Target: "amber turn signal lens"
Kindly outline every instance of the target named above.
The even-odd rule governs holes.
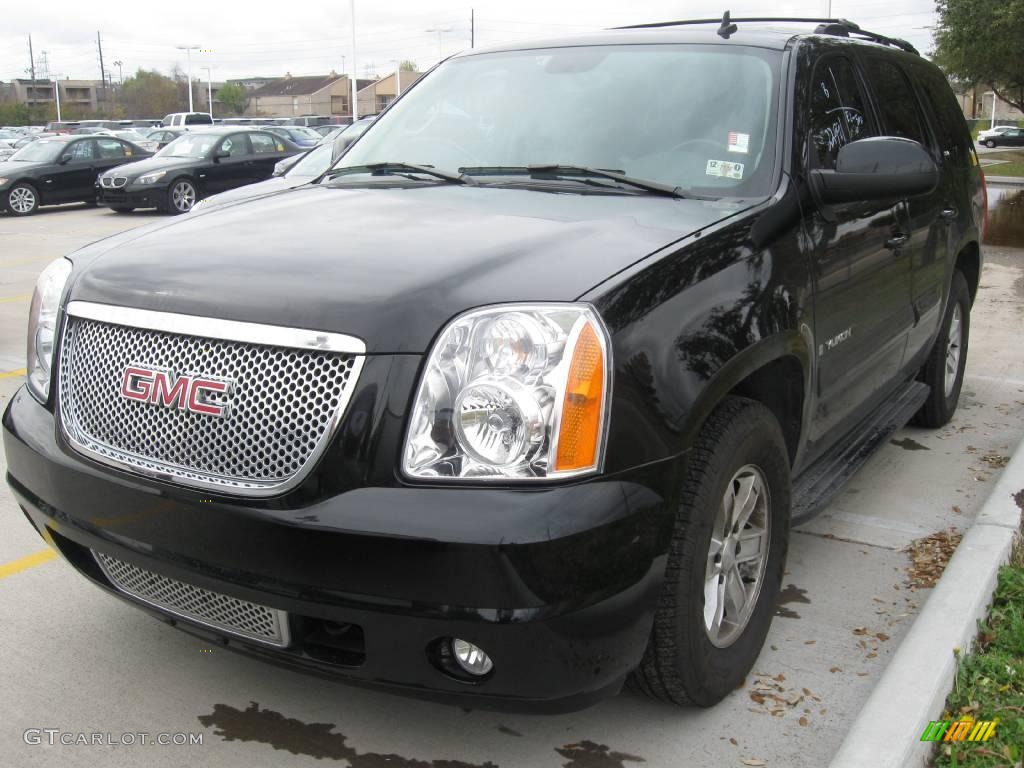
[[[559,429],[555,471],[567,471],[591,468],[596,464],[600,437],[604,391],[604,353],[597,333],[589,321],[584,326],[577,340],[568,373]]]

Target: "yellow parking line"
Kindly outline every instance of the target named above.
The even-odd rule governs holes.
[[[0,565],[0,579],[2,579],[28,569],[48,562],[56,557],[56,552],[51,549],[46,549],[27,556],[6,564]]]
[[[27,374],[27,370],[23,368],[24,369],[20,369],[4,372],[0,372],[0,379],[19,377],[23,377]]]
[[[0,297],[0,303],[4,303],[17,302],[31,299],[33,294],[24,294],[20,295],[5,297]]]

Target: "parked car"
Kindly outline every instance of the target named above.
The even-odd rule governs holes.
[[[338,142],[343,150],[355,142],[376,120],[378,116],[374,115],[360,118],[348,126],[344,126],[340,132],[335,134],[330,134],[324,139],[328,139]]]
[[[157,150],[162,149],[190,129],[182,127],[176,128],[161,127],[150,131],[146,135],[148,140],[157,142]]]
[[[162,121],[162,126],[179,127],[205,125],[213,125],[213,119],[211,115],[207,113],[193,112],[185,112],[181,113],[172,113],[165,116]]]
[[[17,141],[24,137],[22,133],[11,130],[0,129],[0,146],[12,146]]]
[[[993,148],[1001,146],[1024,146],[1024,129],[1012,127],[1006,127],[1006,129],[989,135],[982,139],[979,138],[980,142],[989,148]]]
[[[1016,128],[1016,126],[1008,125],[999,125],[983,131],[979,131],[978,138],[979,143],[983,143],[985,139],[991,136],[999,135],[1009,130]]]
[[[67,134],[79,127],[80,123],[77,121],[51,121],[45,124],[45,131],[60,134]]]
[[[149,159],[120,166],[101,175],[96,181],[98,200],[118,212],[129,212],[137,208],[157,208],[164,212],[175,214],[188,212],[197,201],[204,197],[270,178],[276,161],[298,153],[302,150],[286,139],[264,131],[234,127],[207,127],[190,131],[165,147]]]
[[[556,710],[585,706],[633,682],[635,689],[676,704],[712,705],[740,687],[758,656],[777,607],[791,521],[821,510],[869,455],[908,419],[935,429],[952,418],[963,385],[972,304],[980,275],[985,186],[965,120],[944,74],[905,43],[844,24],[761,23],[725,21],[606,31],[543,44],[513,42],[448,58],[406,91],[318,183],[101,240],[49,265],[40,278],[30,314],[27,386],[12,397],[2,423],[10,487],[32,524],[72,567],[103,589],[206,641],[315,673],[466,705]]]
[[[95,136],[83,137],[62,135],[37,139],[23,147],[0,165],[0,207],[17,216],[34,214],[40,206],[80,201],[95,202],[95,182],[98,174],[129,161],[149,157],[150,153],[126,141],[113,137]]]
[[[299,126],[268,125],[265,130],[288,139],[298,146],[305,148],[309,148],[317,145],[323,137],[311,128]]]
[[[344,127],[336,124],[321,124],[312,128],[323,137],[324,137]]]
[[[278,162],[275,167],[272,177],[267,180],[208,197],[194,204],[192,208],[192,213],[231,203],[235,203],[295,188],[311,182],[322,176],[341,155],[343,148],[333,143],[325,142],[299,155],[292,156]]]

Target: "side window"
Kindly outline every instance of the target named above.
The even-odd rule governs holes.
[[[885,134],[911,139],[928,146],[926,135],[917,100],[904,73],[893,62],[872,56],[868,59],[866,66],[868,77],[876,95]]]
[[[245,134],[235,134],[227,137],[221,143],[220,150],[228,152],[230,157],[240,157],[252,154],[248,138]]]
[[[922,90],[932,116],[932,122],[943,151],[947,151],[961,163],[971,156],[972,140],[961,108],[945,76],[933,66],[921,65],[913,71]]]
[[[99,152],[100,159],[113,159],[122,158],[126,156],[125,148],[120,141],[113,139],[96,139]]]
[[[853,67],[848,59],[841,57],[831,57],[818,63],[813,76],[810,106],[811,153],[810,164],[811,168],[835,169],[839,149],[850,142],[873,135],[868,121],[863,98]]]
[[[257,155],[262,154],[268,154],[283,151],[283,145],[273,137],[267,134],[259,133],[254,133],[249,135],[252,143],[253,151]]]
[[[73,143],[69,150],[73,161],[90,161],[96,159],[96,153],[93,140],[84,140]]]

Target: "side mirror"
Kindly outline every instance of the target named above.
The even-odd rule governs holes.
[[[214,155],[214,160],[219,160],[230,157],[230,152],[226,150],[222,149],[218,149]]]
[[[62,165],[66,164],[71,161],[72,155],[67,153],[60,156],[58,164]]]
[[[935,189],[939,180],[939,169],[927,150],[918,142],[903,138],[882,136],[863,139],[849,143],[840,149],[835,170],[816,170],[811,172],[811,182],[821,200],[826,203],[840,203],[863,202],[902,198],[925,194]]]

